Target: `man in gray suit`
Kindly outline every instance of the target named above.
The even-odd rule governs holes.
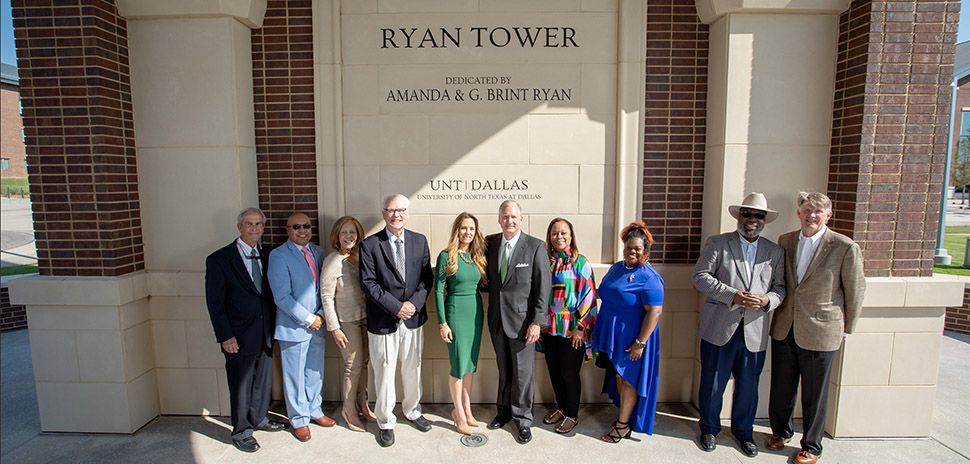
[[[544,241],[520,232],[522,217],[521,207],[513,200],[506,200],[499,207],[499,222],[503,233],[487,236],[487,273],[489,298],[488,319],[489,332],[496,354],[499,376],[497,399],[497,415],[488,425],[488,429],[498,429],[513,419],[517,427],[516,440],[524,445],[532,439],[531,428],[533,420],[533,388],[535,351],[533,345],[539,338],[541,325],[548,323],[546,313],[551,284],[550,267]]]
[[[701,338],[701,376],[699,388],[700,430],[699,446],[707,452],[716,448],[716,436],[720,431],[720,416],[724,392],[729,379],[733,374],[735,382],[732,404],[731,430],[744,454],[752,458],[759,453],[753,438],[753,427],[758,401],[758,381],[764,365],[769,333],[769,313],[780,305],[785,296],[784,250],[773,242],[760,236],[765,224],[777,218],[777,212],[768,209],[765,195],[756,192],[748,195],[741,204],[729,206],[729,213],[737,219],[737,230],[713,236],[707,242],[695,266],[692,283],[706,298],[699,320],[698,334]]]

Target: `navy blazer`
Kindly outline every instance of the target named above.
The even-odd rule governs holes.
[[[239,347],[239,354],[256,354],[263,348],[272,349],[276,310],[267,276],[268,261],[265,249],[260,251],[260,259],[263,271],[262,294],[257,290],[238,250],[236,240],[206,257],[205,288],[206,303],[217,341],[221,343],[235,336]]]
[[[403,280],[395,268],[393,249],[385,228],[368,237],[361,243],[359,252],[361,287],[366,299],[366,309],[368,332],[381,335],[395,332],[399,319],[397,315],[404,301],[410,301],[416,308],[415,314],[405,322],[405,326],[412,329],[422,326],[427,319],[426,302],[433,280],[429,249],[426,237],[421,234],[408,230],[404,230],[405,250],[405,275]]]

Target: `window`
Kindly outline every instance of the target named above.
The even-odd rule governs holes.
[[[10,159],[8,158],[0,158],[0,171],[5,171],[10,170]]]

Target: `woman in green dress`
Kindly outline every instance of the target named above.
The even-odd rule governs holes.
[[[472,433],[470,428],[479,425],[471,410],[470,400],[473,376],[477,370],[483,323],[483,305],[478,289],[480,284],[485,278],[485,241],[479,230],[477,217],[463,211],[453,222],[449,245],[438,256],[436,267],[436,307],[442,339],[447,343],[451,368],[449,379],[449,387],[454,406],[451,414],[458,432],[467,435]]]

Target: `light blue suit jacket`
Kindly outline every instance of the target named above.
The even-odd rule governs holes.
[[[312,334],[306,321],[311,314],[322,314],[319,283],[314,281],[305,258],[299,246],[288,240],[286,243],[274,249],[269,255],[268,278],[278,310],[276,319],[275,338],[282,341],[299,342],[309,340]],[[322,248],[310,242],[309,247],[319,275],[323,254]]]

